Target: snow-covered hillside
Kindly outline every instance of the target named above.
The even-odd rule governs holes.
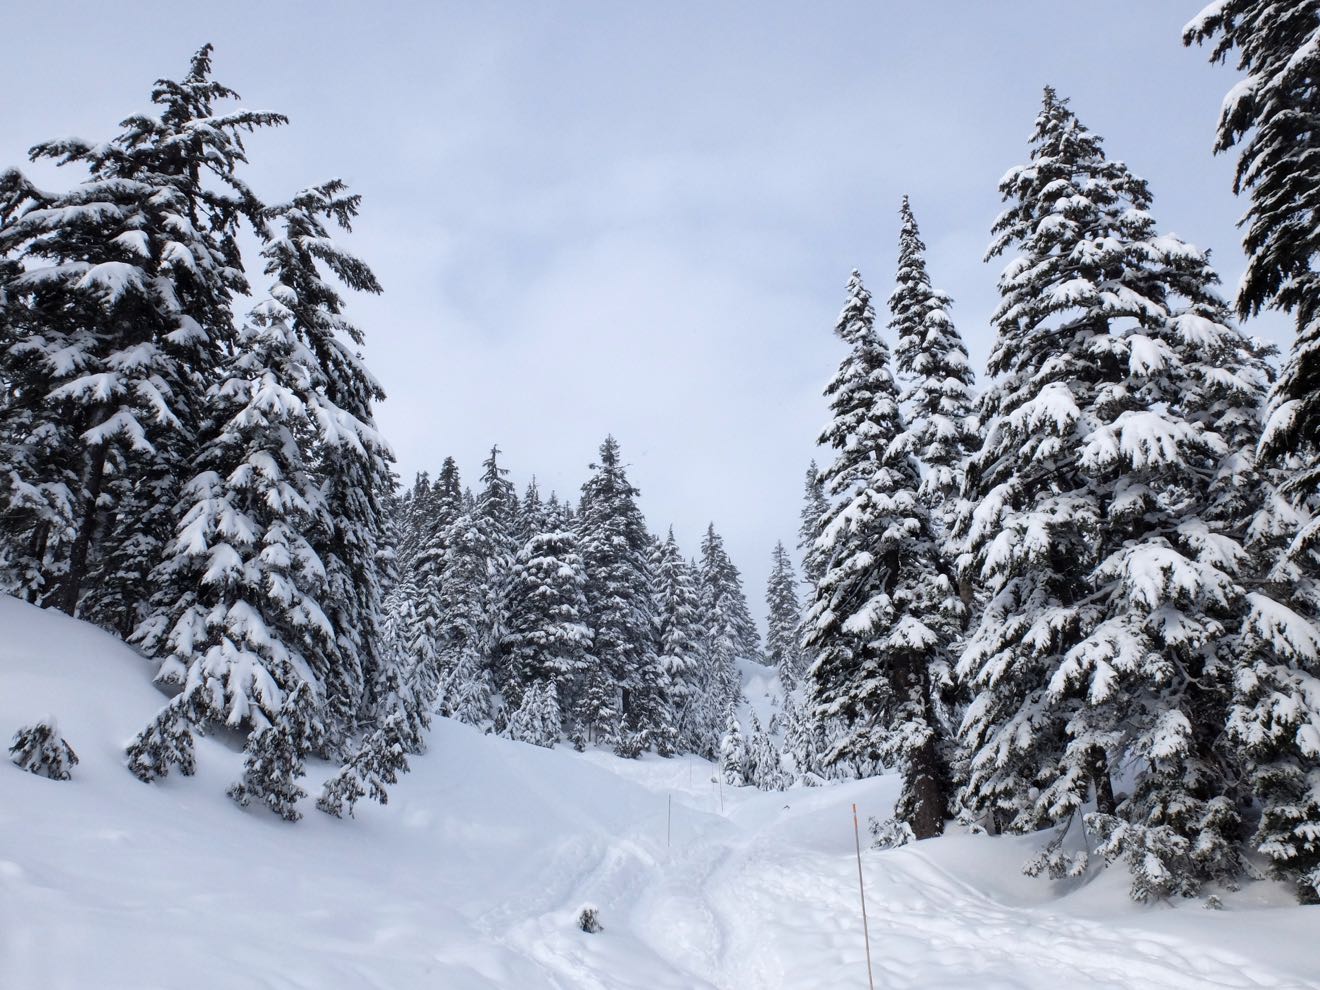
[[[109,636],[62,616],[0,598],[0,731],[52,714],[81,759],[71,782],[55,782],[0,765],[0,988],[32,988],[289,988],[595,988],[615,990],[867,986],[849,805],[883,817],[897,791],[892,778],[780,793],[717,789],[708,764],[689,759],[625,761],[600,752],[550,751],[489,737],[443,719],[385,808],[360,803],[357,820],[330,820],[305,801],[306,820],[290,826],[262,810],[242,811],[223,795],[242,764],[237,741],[213,736],[198,742],[198,775],[144,786],[122,768],[122,746],[162,702],[146,663]],[[1224,912],[1202,910],[1198,902],[1140,907],[1128,902],[1122,870],[1071,889],[1020,876],[1027,841],[954,836],[891,852],[864,852],[876,987],[942,988],[1320,987],[1320,909],[1289,906],[1288,894],[1261,883],[1227,899]],[[605,931],[589,936],[574,925],[585,904],[597,905]],[[313,784],[332,768],[312,766]]]

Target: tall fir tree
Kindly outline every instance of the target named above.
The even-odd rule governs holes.
[[[648,559],[650,545],[645,523],[636,501],[639,491],[629,483],[617,441],[611,436],[604,440],[590,478],[583,486],[578,523],[581,551],[587,572],[587,601],[594,642],[589,675],[577,718],[596,739],[616,740],[620,731],[619,719],[630,720],[635,706],[631,695],[647,687],[647,669],[656,664],[653,646]]]
[[[704,690],[710,706],[710,724],[715,732],[725,721],[726,713],[734,708],[742,696],[741,676],[738,665],[740,661],[762,662],[760,638],[743,591],[740,574],[727,553],[723,539],[710,524],[702,541],[699,571],[699,591],[705,635],[705,656],[707,667]]]
[[[669,700],[672,709],[675,745],[681,751],[713,755],[718,740],[706,728],[703,718],[702,676],[705,665],[700,603],[692,570],[683,557],[671,528],[665,540],[657,545],[653,566],[658,660],[667,679]]]
[[[935,713],[934,695],[948,674],[948,631],[961,612],[952,581],[937,567],[939,553],[925,504],[918,494],[921,477],[907,449],[897,387],[890,370],[888,350],[876,332],[870,294],[855,270],[848,282],[848,298],[834,330],[850,350],[827,389],[834,418],[819,440],[835,450],[835,459],[823,476],[832,505],[817,543],[826,565],[808,614],[808,643],[816,652],[809,674],[813,715],[819,722],[840,726],[825,758],[827,764],[848,760],[865,769],[881,762],[902,768],[905,784],[895,813],[921,838],[942,833],[950,799],[945,730]]]
[[[577,694],[579,680],[586,667],[592,640],[591,629],[586,625],[585,568],[577,550],[577,535],[560,524],[561,520],[540,518],[541,525],[551,524],[529,538],[520,551],[514,565],[508,589],[509,604],[502,650],[511,668],[509,704],[520,705],[525,693],[537,684],[554,684],[557,710]]]
[[[805,669],[805,660],[800,643],[800,632],[803,615],[798,595],[796,578],[791,559],[781,541],[775,547],[772,556],[772,569],[768,581],[766,597],[767,615],[766,660],[776,671],[786,694],[797,686]]]
[[[1237,308],[1243,319],[1273,307],[1293,314],[1296,325],[1296,341],[1274,391],[1271,416],[1262,444],[1265,451],[1290,465],[1285,490],[1302,501],[1320,488],[1320,267],[1320,196],[1320,129],[1315,125],[1320,108],[1320,3],[1315,0],[1220,0],[1208,6],[1184,30],[1184,44],[1212,43],[1211,61],[1224,62],[1236,51],[1238,70],[1246,74],[1223,101],[1214,151],[1223,153],[1240,147],[1233,192],[1250,194],[1251,204],[1243,220],[1248,263],[1238,291]],[[1310,545],[1320,540],[1319,526],[1306,537]]]
[[[887,302],[892,316],[889,326],[896,336],[894,355],[897,377],[903,386],[901,397],[908,425],[905,435],[911,453],[924,468],[919,491],[942,535],[948,531],[955,518],[964,464],[971,450],[979,446],[975,417],[974,380],[965,347],[949,316],[951,301],[947,294],[932,287],[926,264],[925,249],[907,196],[903,198],[900,213],[899,257],[895,288]]]
[[[999,378],[983,399],[986,439],[967,471],[972,505],[962,518],[972,564],[986,586],[987,602],[958,670],[975,695],[962,727],[970,753],[969,803],[1015,831],[1068,821],[1091,799],[1105,857],[1128,859],[1136,898],[1192,891],[1204,880],[1231,877],[1240,867],[1235,835],[1240,827],[1231,771],[1220,745],[1233,662],[1223,644],[1240,611],[1238,521],[1218,512],[1219,493],[1243,473],[1241,423],[1261,394],[1266,373],[1259,348],[1231,326],[1204,254],[1154,227],[1149,189],[1122,164],[1106,158],[1101,143],[1048,88],[1032,140],[1031,163],[1009,171],[1000,188],[1008,207],[997,222],[989,256],[1018,252],[1003,273],[990,371]],[[1127,767],[1132,792],[1119,804],[1110,777],[1118,764]],[[1034,865],[1057,872],[1075,868],[1056,847]]]
[[[244,156],[242,133],[286,122],[282,115],[219,107],[237,94],[211,78],[210,45],[197,51],[183,80],[158,80],[150,96],[160,113],[130,115],[117,136],[100,144],[68,139],[39,144],[31,158],[84,167],[89,177],[65,194],[41,194],[14,173],[6,174],[0,242],[7,316],[0,355],[0,381],[9,382],[0,412],[0,437],[27,450],[6,463],[4,556],[22,559],[8,584],[24,596],[75,614],[88,587],[103,589],[116,603],[105,610],[120,624],[128,621],[124,602],[146,596],[146,574],[155,563],[172,521],[153,509],[173,501],[205,412],[203,397],[233,332],[232,301],[248,291],[236,237],[243,217],[261,233],[263,212],[238,175]],[[106,581],[89,580],[104,565]]]

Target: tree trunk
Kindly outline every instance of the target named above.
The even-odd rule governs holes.
[[[936,737],[932,735],[915,753],[909,767],[910,778],[908,788],[911,798],[912,813],[910,822],[915,838],[922,839],[938,836],[944,833],[948,803],[947,774],[942,772]]]
[[[71,548],[67,573],[56,604],[60,609],[71,616],[75,615],[83,582],[86,576],[87,561],[97,517],[98,504],[104,479],[107,446],[104,442],[93,446],[88,452],[83,478],[83,499],[76,537]]]
[[[1088,752],[1089,770],[1095,795],[1097,811],[1102,814],[1113,815],[1116,810],[1116,802],[1108,767],[1107,755],[1100,746],[1092,746]]]

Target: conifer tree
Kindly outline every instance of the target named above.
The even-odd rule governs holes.
[[[874,330],[875,313],[860,275],[854,270],[848,284],[848,298],[835,329],[850,350],[827,389],[834,418],[819,440],[835,449],[835,460],[823,476],[832,504],[817,544],[827,562],[809,611],[807,644],[817,652],[809,674],[813,718],[841,726],[824,759],[829,764],[849,760],[865,768],[881,761],[902,768],[905,786],[896,813],[922,839],[942,832],[950,796],[944,731],[935,713],[934,696],[948,672],[947,642],[961,610],[951,580],[938,569],[939,553],[924,501],[918,496],[919,472],[905,445],[906,436],[887,348]]]
[[[500,689],[510,696],[517,694],[508,657],[503,654],[502,646],[507,624],[508,586],[518,549],[519,509],[517,496],[513,485],[507,478],[508,471],[498,464],[499,448],[492,446],[489,456],[483,463],[482,486],[477,495],[474,518],[482,536],[485,557],[486,579],[483,586],[481,649]]]
[[[534,534],[520,550],[509,581],[507,622],[502,649],[510,668],[511,704],[519,704],[525,691],[543,681],[556,686],[557,706],[574,695],[592,643],[591,629],[585,624],[587,609],[585,594],[585,569],[577,550],[577,537],[571,530],[560,527],[556,518],[551,529]]]
[[[358,350],[364,343],[363,331],[343,316],[344,302],[328,275],[352,291],[378,293],[382,290],[369,267],[333,241],[332,226],[347,232],[360,207],[360,196],[348,193],[344,182],[335,179],[297,194],[289,203],[269,211],[284,235],[272,239],[263,251],[266,272],[278,282],[273,294],[297,338],[312,352],[322,373],[323,391],[317,402],[317,474],[323,490],[325,524],[316,535],[313,545],[326,570],[325,612],[335,633],[335,661],[322,678],[330,739],[336,745],[350,730],[380,663],[382,591],[378,567],[385,533],[385,496],[393,487],[392,452],[374,424],[374,404],[384,399],[384,392],[364,364]]]
[[[325,783],[316,803],[317,809],[340,819],[346,811],[352,817],[356,801],[367,796],[383,805],[389,803],[386,786],[397,783],[399,774],[409,771],[406,753],[410,750],[405,739],[409,733],[404,712],[396,710],[388,716],[382,724],[366,735],[350,759]]]
[[[489,657],[486,651],[489,624],[486,611],[489,606],[490,554],[489,542],[472,506],[463,509],[445,532],[443,539],[445,556],[440,583],[440,625],[437,636],[436,680],[441,684],[441,710],[450,714],[454,699],[466,690],[470,678],[481,677],[484,685],[490,685]],[[477,693],[486,700],[481,706],[482,718],[495,714],[485,709],[490,699],[484,688]],[[416,655],[419,648],[415,643],[409,650]]]
[[[716,735],[742,696],[742,688],[738,662],[745,660],[761,661],[759,635],[751,616],[743,590],[739,573],[726,552],[723,539],[710,524],[702,542],[698,586],[705,637],[703,647],[706,663],[703,685],[708,729],[711,736]]]
[[[23,593],[74,614],[99,557],[112,560],[115,584],[134,584],[145,598],[145,579],[167,530],[149,510],[161,502],[160,483],[178,479],[205,410],[202,395],[232,333],[231,299],[248,291],[236,238],[241,218],[262,230],[261,209],[237,174],[244,157],[241,133],[286,122],[279,114],[219,108],[237,94],[211,78],[210,45],[196,52],[183,81],[159,80],[150,95],[160,114],[127,117],[118,136],[100,144],[68,139],[38,144],[31,157],[86,168],[89,177],[65,194],[38,193],[19,178],[5,177],[6,218],[0,229],[0,256],[11,260],[5,272],[6,337],[0,356],[0,380],[21,386],[22,401],[0,403],[0,436],[29,448],[26,455],[5,464],[9,487],[23,496],[16,519],[12,496],[3,543],[29,547],[23,558],[43,571],[25,576]],[[105,545],[103,533],[139,536],[131,547]]]
[[[243,808],[255,798],[266,804],[269,809],[287,821],[297,821],[302,817],[296,803],[307,794],[296,782],[305,774],[304,756],[318,745],[321,732],[310,717],[316,706],[306,683],[302,682],[287,698],[273,721],[252,732],[247,738],[243,777],[226,792]]]
[[[802,556],[803,577],[812,588],[819,582],[824,570],[824,563],[816,549],[816,541],[820,535],[822,521],[829,510],[829,503],[825,493],[824,479],[814,459],[806,471],[804,494],[798,545]]]
[[[974,382],[965,347],[949,316],[950,297],[932,287],[926,266],[925,249],[908,199],[905,195],[900,212],[901,223],[897,283],[888,303],[892,318],[888,326],[896,333],[895,368],[903,387],[901,397],[908,424],[906,439],[910,452],[924,468],[920,491],[942,536],[955,519],[957,495],[961,487],[963,465],[971,450],[979,445],[975,427],[973,388]]]
[[[317,703],[316,732],[319,745],[338,745],[366,697],[360,658],[344,653],[364,632],[335,628],[327,612],[343,622],[364,617],[335,600],[327,565],[315,546],[344,522],[333,517],[324,492],[340,482],[322,474],[331,452],[346,445],[366,449],[379,440],[372,428],[329,401],[331,372],[314,348],[315,337],[335,327],[338,300],[315,270],[316,258],[362,284],[361,263],[337,254],[315,214],[356,210],[356,197],[342,197],[342,186],[333,182],[269,212],[286,236],[271,239],[263,252],[273,284],[271,298],[257,307],[221,380],[208,397],[215,417],[213,435],[194,460],[195,477],[183,488],[177,533],[151,577],[157,588],[151,613],[133,634],[146,653],[162,660],[157,679],[183,685],[204,684],[213,710],[223,710],[226,723],[261,728],[303,683],[312,688],[304,697]],[[375,581],[376,561],[359,561]],[[315,464],[308,437],[316,438]],[[375,619],[367,629],[377,636]]]
[[[510,718],[507,729],[507,735],[514,740],[552,749],[561,737],[561,727],[563,719],[556,684],[553,680],[539,680],[532,683],[523,694],[521,703]]]
[[[194,733],[202,733],[213,716],[209,706],[205,684],[197,683],[172,698],[126,747],[126,766],[142,782],[150,783],[168,775],[171,767],[176,767],[182,776],[192,776],[196,771]]]
[[[1320,108],[1320,6],[1316,0],[1221,0],[1206,7],[1184,30],[1184,44],[1211,42],[1211,61],[1224,62],[1236,51],[1237,67],[1246,77],[1231,89],[1223,103],[1214,150],[1221,153],[1240,147],[1233,192],[1250,194],[1251,204],[1243,220],[1248,264],[1239,288],[1237,308],[1243,319],[1273,307],[1293,314],[1297,337],[1273,395],[1272,414],[1261,446],[1276,458],[1299,452],[1286,483],[1288,493],[1303,499],[1320,488],[1320,267],[1320,205],[1315,192],[1320,186],[1320,131],[1314,123]]]
[[[797,592],[797,583],[790,558],[781,541],[775,547],[772,557],[772,569],[768,582],[766,597],[767,615],[766,660],[776,671],[786,694],[796,687],[806,666],[800,645],[800,630],[802,614]]]
[[[748,782],[746,774],[747,750],[741,727],[733,711],[729,711],[726,721],[724,733],[721,738],[719,750],[719,769],[724,782],[733,786],[745,786]]]
[[[581,553],[586,567],[588,613],[594,641],[591,667],[578,719],[596,739],[613,740],[618,736],[618,718],[628,719],[633,713],[632,693],[644,688],[644,671],[655,665],[648,565],[649,540],[644,521],[636,502],[639,491],[629,483],[617,441],[610,435],[601,445],[598,463],[591,465],[592,475],[583,486],[579,521]]]
[[[672,707],[675,745],[679,750],[709,754],[714,754],[716,739],[707,731],[703,718],[702,678],[704,666],[700,604],[691,569],[683,557],[671,528],[665,541],[658,545],[653,566],[655,609],[659,662],[667,681],[669,702]]]
[[[75,752],[65,739],[60,736],[54,719],[48,718],[31,725],[24,726],[16,731],[9,747],[11,762],[25,771],[54,780],[62,781],[71,779],[71,769],[80,762]]]
[[[1146,184],[1112,159],[1055,92],[1047,89],[1032,141],[1032,162],[1009,172],[1000,186],[1009,207],[997,221],[990,256],[1018,251],[1003,273],[991,372],[999,378],[984,398],[985,442],[967,470],[971,509],[962,516],[973,568],[986,579],[987,604],[958,669],[976,694],[963,724],[970,753],[969,803],[1016,831],[1069,820],[1091,795],[1098,811],[1087,820],[1103,837],[1102,853],[1132,863],[1134,897],[1190,892],[1203,880],[1230,877],[1238,870],[1236,797],[1219,740],[1233,668],[1221,641],[1238,619],[1240,538],[1217,504],[1242,473],[1241,435],[1267,374],[1258,348],[1231,326],[1204,254],[1155,228]],[[1128,765],[1133,791],[1120,805],[1114,797],[1110,767]],[[1035,866],[1057,872],[1074,867],[1052,850]]]

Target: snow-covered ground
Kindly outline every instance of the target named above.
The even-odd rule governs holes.
[[[146,663],[109,636],[66,618],[0,598],[0,732],[52,713],[81,759],[71,782],[52,782],[0,764],[0,989],[207,988],[493,988],[846,988],[867,986],[850,807],[856,801],[863,815],[886,815],[896,791],[893,778],[770,794],[713,786],[710,765],[692,759],[624,761],[600,752],[547,751],[482,735],[464,726],[438,720],[430,747],[382,808],[362,802],[357,820],[333,821],[305,801],[305,820],[291,826],[258,809],[241,811],[223,795],[242,762],[233,740],[212,737],[200,742],[198,776],[142,785],[122,768],[122,747],[162,702]],[[1142,907],[1128,902],[1121,869],[1069,887],[1021,876],[1031,840],[953,836],[891,852],[863,852],[876,987],[926,988],[1320,988],[1320,909],[1291,907],[1282,891],[1263,883],[1227,897],[1225,911],[1204,911],[1198,902]],[[605,931],[586,935],[574,923],[585,904],[597,905]],[[314,766],[312,785],[333,768]]]

